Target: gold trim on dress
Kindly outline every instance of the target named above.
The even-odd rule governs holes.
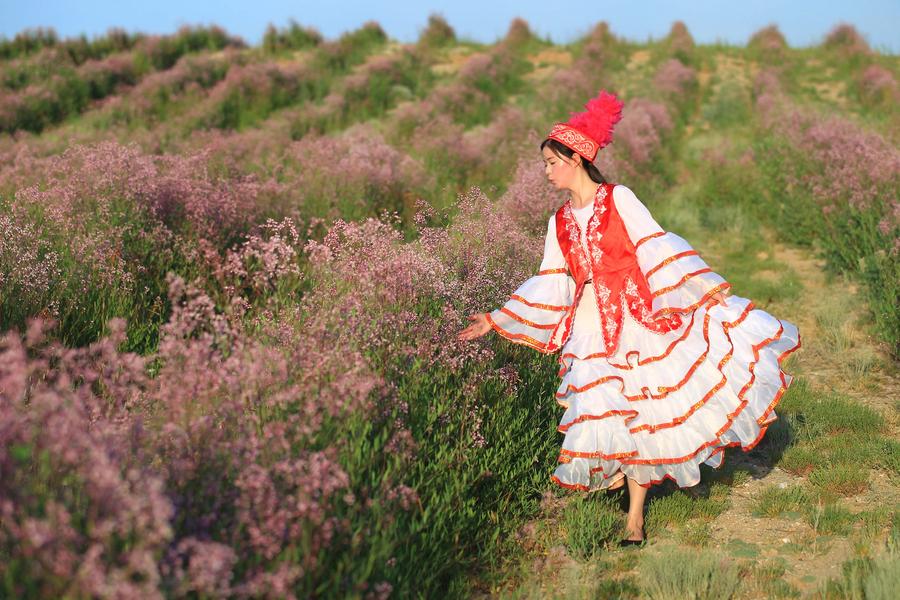
[[[528,306],[541,309],[556,311],[565,311],[572,305],[552,305],[532,302],[517,294],[513,294],[509,297]]]
[[[683,377],[675,386],[658,386],[656,396],[644,386],[645,393],[636,395],[628,395],[624,394],[625,385],[624,378],[617,375],[610,375],[599,378],[581,387],[568,384],[564,393],[556,392],[555,396],[558,399],[567,397],[571,392],[580,393],[598,385],[614,379],[619,380],[622,384],[620,392],[628,401],[640,401],[648,399],[655,400],[664,398],[682,387],[688,382],[695,371],[705,360],[710,350],[709,325],[712,316],[708,313],[704,314],[703,330],[703,338],[707,345],[706,349],[694,362],[688,369]],[[731,322],[722,322],[723,330],[730,341],[727,330],[737,326],[745,319],[754,306],[752,302],[747,305],[738,318]],[[719,371],[724,366],[726,358],[730,358],[733,349],[719,362]],[[682,340],[675,340],[676,344]]]
[[[705,293],[699,301],[687,307],[669,307],[663,308],[653,313],[652,318],[656,318],[660,315],[675,312],[689,312],[694,310],[703,304],[705,304],[707,300],[720,291],[723,291],[731,288],[731,284],[727,282],[723,282]]]
[[[503,337],[515,343],[528,346],[543,353],[549,354],[554,351],[548,350],[546,344],[524,334],[514,333],[504,329],[493,320],[489,313],[486,313],[486,317],[491,327]]]
[[[557,323],[547,324],[541,324],[528,320],[509,309],[502,307],[499,311],[526,325],[539,329],[553,329],[557,327]]]
[[[658,270],[674,261],[687,256],[699,255],[696,250],[689,250],[668,257],[646,272],[644,276],[648,279]]]
[[[668,233],[664,231],[660,231],[649,235],[642,238],[635,244],[635,250],[641,245],[651,239],[658,237],[663,236]]]
[[[687,274],[680,280],[676,283],[670,286],[665,287],[652,292],[652,296],[656,297],[673,290],[685,283],[689,279],[698,275],[712,271],[711,267],[707,267]]]

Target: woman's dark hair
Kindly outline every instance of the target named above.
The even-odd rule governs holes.
[[[572,149],[566,146],[557,140],[548,138],[541,143],[540,148],[542,151],[545,146],[549,146],[551,150],[558,154],[564,155],[568,158],[572,158],[575,153]],[[581,157],[581,164],[586,170],[590,179],[596,183],[606,183],[606,180],[593,163]]]

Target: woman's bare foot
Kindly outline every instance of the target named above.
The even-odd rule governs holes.
[[[644,523],[643,512],[644,502],[646,498],[648,488],[643,486],[633,479],[628,477],[629,503],[629,508],[626,519],[626,538],[619,542],[619,546],[644,545],[645,539],[643,528]]]
[[[644,539],[643,526],[644,525],[643,520],[637,520],[627,519],[626,524],[626,537],[623,539],[634,541],[640,541]]]

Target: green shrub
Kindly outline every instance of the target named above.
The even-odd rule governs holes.
[[[321,34],[313,28],[300,26],[295,20],[291,19],[288,26],[283,29],[277,29],[271,23],[267,28],[264,35],[262,45],[264,51],[271,54],[286,50],[302,50],[319,45],[323,40]]]
[[[420,35],[418,44],[428,47],[439,47],[448,45],[456,41],[456,37],[455,32],[443,16],[434,13],[429,15],[427,25]]]
[[[738,126],[746,123],[750,120],[752,112],[751,98],[748,89],[731,79],[721,83],[710,99],[701,107],[702,118],[710,122],[711,127],[720,128]]]
[[[868,489],[868,471],[855,464],[838,464],[831,466],[816,467],[809,475],[809,482],[816,488],[827,495],[848,496],[860,493]]]
[[[596,494],[573,496],[564,510],[562,521],[567,537],[567,547],[571,555],[582,560],[588,559],[599,553],[607,544],[621,537],[623,530],[623,522],[618,512],[618,507],[612,499]]]
[[[388,40],[386,33],[376,22],[369,21],[358,29],[345,33],[336,41],[323,42],[319,46],[314,65],[317,69],[323,69],[330,73],[334,74],[346,72],[353,66],[362,62],[366,56],[385,44]]]
[[[847,598],[865,600],[892,600],[900,587],[900,557],[895,528],[894,535],[888,542],[887,549],[876,558],[862,557],[851,559],[843,564],[840,578],[827,581],[820,589],[820,596],[829,599]]]
[[[801,486],[778,487],[773,485],[765,488],[761,494],[754,499],[752,511],[755,516],[777,517],[789,512],[800,512],[810,501],[809,495]]]
[[[798,598],[801,594],[797,589],[782,579],[787,570],[784,559],[773,559],[753,565],[746,574],[742,583],[742,596],[753,598]]]
[[[852,530],[853,524],[856,519],[852,513],[841,505],[832,503],[823,504],[820,503],[807,507],[806,516],[807,523],[819,534],[832,534],[844,536],[848,535]]]
[[[729,505],[729,501],[725,498],[714,496],[706,498],[700,497],[696,498],[682,491],[678,490],[668,495],[651,499],[648,504],[646,515],[646,528],[648,532],[658,532],[670,525],[681,526],[691,519],[699,519],[710,520],[725,511]]]
[[[736,565],[708,550],[686,552],[681,548],[668,546],[661,548],[659,554],[648,554],[643,557],[639,565],[641,590],[646,597],[655,600],[708,599],[722,600],[731,598],[737,593],[740,586],[739,570]]]

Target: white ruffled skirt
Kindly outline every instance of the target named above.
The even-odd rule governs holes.
[[[664,334],[653,332],[635,321],[626,309],[617,350],[611,357],[599,356],[604,346],[592,285],[587,286],[576,310],[571,336],[560,352],[561,382],[555,397],[565,409],[557,429],[565,435],[553,481],[566,488],[590,491],[606,488],[627,475],[645,487],[670,478],[681,488],[696,485],[700,480],[700,463],[720,467],[725,447],[739,446],[746,452],[755,446],[776,417],[774,409],[793,378],[780,368],[787,355],[801,346],[797,326],[755,308],[751,300],[737,296],[727,296],[726,305],[703,306],[684,316],[682,327]]]

